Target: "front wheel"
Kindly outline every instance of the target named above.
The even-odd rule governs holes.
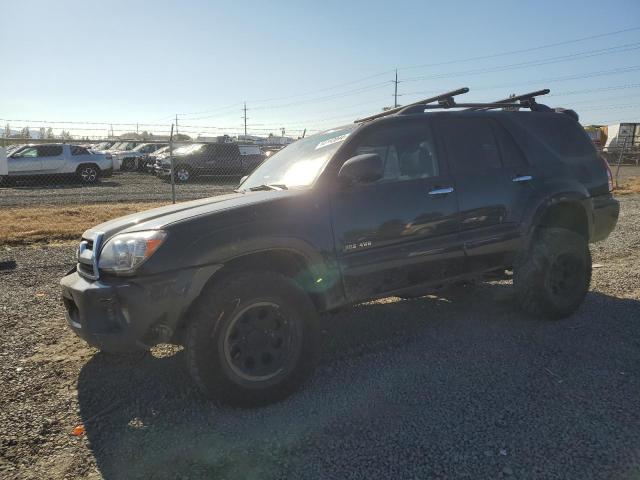
[[[100,171],[98,167],[94,165],[91,164],[87,165],[82,165],[78,168],[76,173],[81,181],[86,184],[92,184],[96,183],[99,177]]]
[[[203,292],[187,331],[186,344],[186,357],[191,375],[202,392],[211,398],[226,403],[244,406],[269,403],[282,399],[294,391],[307,377],[314,367],[318,353],[317,312],[311,300],[295,282],[279,274],[266,272],[234,275],[219,285],[213,285]]]
[[[589,289],[592,269],[592,261],[587,241],[581,234],[562,228],[543,228],[535,233],[530,250],[521,257],[514,267],[513,278],[517,299],[522,309],[527,313],[552,319],[560,319],[568,316],[580,306]]]

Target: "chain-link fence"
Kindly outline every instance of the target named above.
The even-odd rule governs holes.
[[[0,206],[15,207],[50,205],[68,205],[94,203],[151,202],[164,203],[202,198],[232,191],[238,184],[241,177],[248,174],[268,156],[282,146],[276,145],[262,145],[232,142],[224,139],[214,142],[154,141],[150,142],[122,141],[100,141],[55,143],[44,141],[3,139],[4,145],[0,144]]]
[[[19,207],[49,205],[69,205],[95,203],[152,202],[164,203],[196,199],[230,192],[237,186],[241,177],[250,173],[268,156],[279,149],[280,145],[262,145],[232,142],[225,138],[215,142],[154,141],[148,142],[119,140],[59,143],[32,140],[4,139],[0,145],[0,207]],[[630,142],[618,142],[614,147],[598,147],[602,155],[609,163],[617,180],[626,173],[625,167],[640,165],[640,146]]]

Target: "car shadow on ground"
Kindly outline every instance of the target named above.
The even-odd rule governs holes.
[[[511,468],[537,476],[545,476],[540,469],[569,477],[591,471],[599,461],[627,463],[638,452],[638,429],[631,424],[636,416],[640,349],[637,323],[640,302],[591,291],[581,309],[570,318],[555,322],[533,319],[517,312],[508,284],[496,283],[459,288],[431,296],[408,300],[391,299],[359,306],[323,317],[321,364],[311,380],[290,398],[270,406],[245,410],[215,405],[196,392],[184,367],[184,352],[156,353],[120,358],[97,354],[82,367],[77,384],[80,412],[100,473],[106,478],[237,478],[328,477],[366,469],[380,462],[379,478],[393,478],[392,470],[383,471],[389,448],[409,443],[399,451],[419,451],[411,461],[403,459],[406,476],[422,461],[448,478],[466,473],[478,477],[502,475],[502,450],[520,449],[520,458],[509,457]],[[459,453],[452,457],[446,447]]]

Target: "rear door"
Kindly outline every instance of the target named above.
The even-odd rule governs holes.
[[[423,120],[413,120],[389,126],[384,124],[373,129],[354,143],[346,157],[366,153],[377,153],[382,157],[385,167],[383,178],[376,182],[338,186],[332,197],[332,213],[335,241],[346,294],[350,301],[357,301],[411,286],[443,280],[460,274],[464,265],[464,255],[458,235],[457,200],[453,182],[441,157],[431,127]]]
[[[529,173],[526,165],[517,165],[524,158],[517,156],[519,152],[503,127],[487,116],[465,117],[453,115],[437,119],[437,127],[443,139],[457,189],[460,213],[460,234],[467,257],[467,271],[481,271],[505,265],[510,262],[511,254],[519,248],[522,238],[519,226],[523,210],[521,203],[531,192],[529,183],[532,177]]]
[[[65,164],[66,160],[64,153],[64,145],[41,145],[37,147],[38,149],[38,155],[42,162],[42,173],[63,173],[62,170]]]

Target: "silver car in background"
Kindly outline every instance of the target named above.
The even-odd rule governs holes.
[[[58,179],[62,177],[75,177],[84,183],[90,184],[95,183],[103,176],[110,176],[114,168],[110,156],[100,153],[95,153],[80,145],[58,144],[40,144],[36,145],[26,145],[8,155],[6,159],[7,164],[5,169],[0,169],[0,183],[6,183],[19,178],[45,178]]]

